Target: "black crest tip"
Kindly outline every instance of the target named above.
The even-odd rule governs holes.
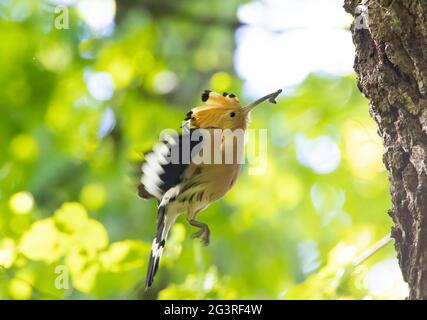
[[[209,95],[211,91],[212,90],[206,90],[202,93],[201,98],[201,99],[204,103],[205,102],[209,99]]]
[[[184,121],[190,120],[192,118],[193,112],[194,111],[190,111],[186,114],[186,118],[185,116]]]

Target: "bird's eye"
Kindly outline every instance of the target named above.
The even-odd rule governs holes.
[[[235,116],[235,112],[231,112],[230,115],[230,117],[234,117]]]

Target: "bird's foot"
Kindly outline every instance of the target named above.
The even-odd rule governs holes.
[[[205,232],[201,237],[201,241],[204,246],[205,246],[209,245],[210,241],[210,230],[208,229],[207,228]]]
[[[210,231],[207,225],[203,225],[205,226],[200,227],[200,230],[192,234],[191,237],[192,239],[199,238],[200,238],[201,241],[203,245],[207,246],[209,244],[210,240]]]

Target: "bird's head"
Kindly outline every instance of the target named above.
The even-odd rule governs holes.
[[[262,102],[268,99],[269,102],[276,103],[275,98],[280,94],[282,90],[280,90],[265,96],[246,106],[241,106],[241,105],[237,97],[233,94],[229,94],[225,92],[221,94],[212,91],[206,90],[202,93],[201,100],[205,103],[202,105],[194,108],[187,113],[187,117],[184,119],[190,128],[210,128],[229,129],[233,130],[240,129],[246,129],[249,119],[250,112],[258,105]]]

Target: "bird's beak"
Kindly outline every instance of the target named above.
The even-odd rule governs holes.
[[[275,104],[277,96],[282,92],[282,89],[280,89],[263,97],[255,101],[244,107],[242,108],[244,109],[246,113],[248,113],[258,105],[268,99],[269,102]]]

